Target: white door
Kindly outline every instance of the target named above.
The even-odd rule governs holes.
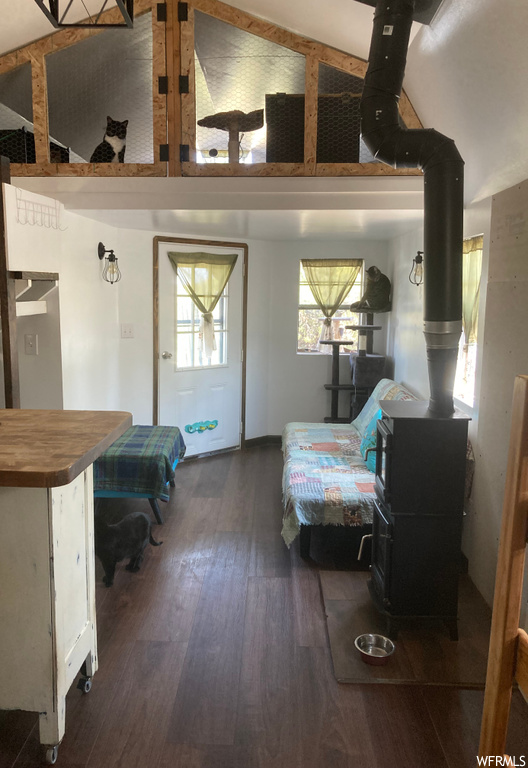
[[[160,242],[159,247],[159,383],[159,424],[179,427],[186,443],[186,456],[195,455],[239,446],[241,434],[242,373],[243,279],[244,251],[240,248]],[[216,349],[210,358],[205,357],[200,330],[201,314],[186,291],[181,280],[177,276],[167,254],[179,251],[185,253],[207,252],[213,254],[238,253],[237,261],[222,296],[213,313]]]

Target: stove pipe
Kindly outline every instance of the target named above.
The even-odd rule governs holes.
[[[361,104],[361,128],[363,141],[376,158],[396,168],[420,167],[424,174],[424,323],[430,385],[429,411],[436,416],[447,417],[453,413],[453,391],[459,340],[462,327],[463,161],[453,140],[432,129],[407,129],[399,123],[398,104],[404,76],[409,38],[414,12],[419,9],[420,0],[377,0],[368,68],[365,78]]]

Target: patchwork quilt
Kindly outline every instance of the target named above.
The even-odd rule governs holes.
[[[380,400],[416,399],[406,388],[388,379],[383,379],[377,385],[358,418],[350,424],[334,424],[293,422],[285,426],[282,438],[282,446],[284,457],[283,482],[283,498],[284,510],[282,536],[288,547],[299,533],[301,525],[333,525],[364,526],[372,524],[374,505],[374,473],[369,470],[360,452],[360,445],[368,425],[378,409]]]

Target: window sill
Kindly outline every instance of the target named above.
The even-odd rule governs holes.
[[[467,415],[473,418],[474,412],[474,406],[471,406],[467,403],[455,397],[453,398],[455,407]]]

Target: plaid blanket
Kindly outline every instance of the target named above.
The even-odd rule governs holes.
[[[174,479],[173,464],[184,456],[186,447],[179,429],[175,427],[135,425],[131,427],[108,448],[94,463],[94,491],[105,491],[141,493],[165,501],[169,499],[167,484]]]

